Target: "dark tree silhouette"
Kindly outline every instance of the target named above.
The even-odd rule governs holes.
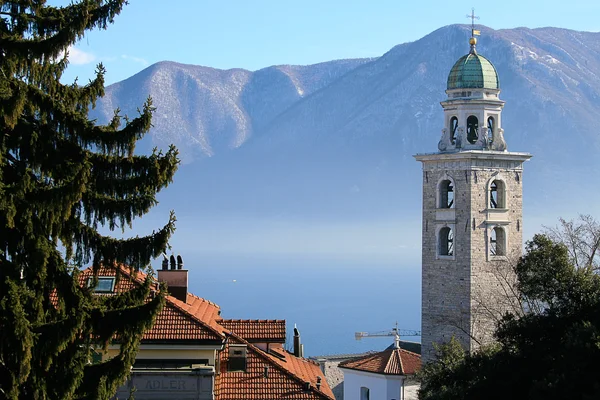
[[[457,399],[526,399],[530,400],[587,399],[600,398],[600,310],[600,276],[595,273],[592,265],[576,267],[565,244],[554,242],[544,235],[536,235],[527,245],[525,254],[516,265],[517,287],[526,311],[520,316],[508,313],[501,321],[496,332],[497,343],[472,354],[465,354],[455,342],[439,347],[438,360],[424,366],[420,374],[421,381],[420,400]]]
[[[124,263],[135,269],[143,269],[164,250],[174,229],[175,218],[173,212],[164,227],[145,237],[118,239],[99,233],[102,226],[125,229],[156,204],[155,194],[171,182],[178,165],[177,152],[174,148],[147,156],[134,155],[135,144],[151,127],[152,102],[148,100],[136,118],[121,117],[118,110],[108,126],[97,126],[88,119],[88,109],[104,91],[104,66],[98,65],[96,77],[84,86],[61,84],[60,78],[68,63],[68,48],[92,28],[104,29],[122,9],[125,0],[82,0],[65,7],[47,6],[44,0],[0,1],[0,398],[19,399],[109,399],[129,373],[143,332],[150,328],[164,301],[162,292],[149,301],[150,277],[140,289],[118,296],[95,296],[92,289],[78,285],[78,269],[90,263],[97,269],[101,264]],[[93,348],[112,341],[120,342],[120,353],[110,361],[90,363]]]

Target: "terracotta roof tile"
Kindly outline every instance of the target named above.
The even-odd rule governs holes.
[[[219,313],[219,306],[209,301],[188,293],[185,303],[172,296],[166,296],[165,306],[158,316],[152,328],[144,334],[142,340],[162,341],[167,340],[224,340],[223,329],[216,323]],[[136,272],[131,270],[125,266],[120,266],[118,271],[121,275],[114,288],[114,293],[121,293],[133,289],[135,285],[140,285],[146,278],[146,274],[140,271]],[[101,266],[98,271],[98,276],[110,277],[117,275],[117,267],[111,267]],[[91,267],[82,271],[79,277],[80,284],[87,285],[87,279],[94,275]],[[155,283],[155,290],[159,289]]]
[[[277,353],[284,357],[284,360],[276,359],[274,361],[291,372],[299,377],[304,381],[310,381],[312,386],[316,388],[317,381],[317,377],[321,377],[321,391],[330,397],[334,397],[333,393],[328,385],[325,384],[324,374],[320,368],[319,364],[313,361],[303,358],[296,357],[283,349],[278,349]]]
[[[389,375],[408,375],[413,374],[420,369],[421,363],[420,355],[403,349],[388,349],[378,353],[367,355],[363,357],[342,362],[338,365],[341,368],[351,369]]]
[[[152,328],[143,335],[142,340],[162,341],[173,340],[222,340],[223,336],[219,332],[214,329],[210,328],[207,324],[182,310],[171,302],[167,301],[163,309],[159,314]]]
[[[325,379],[318,365],[305,359],[296,358],[288,353],[284,360],[280,359],[261,350],[255,346],[232,334],[227,345],[237,343],[247,345],[247,366],[246,371],[227,371],[228,348],[221,352],[221,368],[215,382],[215,399],[224,400],[270,400],[277,399],[312,400],[333,400],[334,396]],[[316,389],[317,376],[322,377],[320,390]],[[310,389],[306,391],[303,386],[306,381],[311,383]],[[264,376],[265,367],[269,367],[268,377]]]
[[[286,331],[285,320],[253,320],[231,319],[223,319],[218,321],[218,324],[228,331],[233,332],[239,336],[250,342],[271,342],[284,343],[286,340]]]
[[[208,327],[215,333],[223,337],[224,329],[217,323],[216,319],[219,318],[219,306],[207,300],[188,293],[187,298],[185,303],[172,296],[167,296],[167,302],[180,309],[204,324]]]

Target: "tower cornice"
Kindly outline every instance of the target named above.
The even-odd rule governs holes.
[[[440,103],[444,109],[451,106],[463,105],[472,106],[484,105],[484,106],[488,105],[495,106],[504,107],[505,101],[499,100],[481,99],[459,98],[454,99],[448,99],[440,102]]]
[[[521,169],[522,164],[533,156],[529,153],[519,152],[507,152],[480,150],[466,150],[453,152],[417,154],[413,156],[417,161],[423,162],[423,168],[440,169],[438,168],[451,169],[463,169],[467,170],[491,168],[498,165],[500,162],[505,163],[505,167],[511,169]]]

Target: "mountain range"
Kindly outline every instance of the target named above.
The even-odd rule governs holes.
[[[151,133],[141,142],[140,151],[176,144],[184,161],[173,186],[160,195],[161,207],[175,209],[183,235],[176,235],[174,244],[190,252],[315,255],[333,259],[351,259],[383,256],[418,263],[420,243],[421,172],[413,154],[436,152],[444,117],[439,102],[445,99],[446,78],[454,62],[469,51],[470,25],[445,26],[416,41],[397,45],[378,58],[337,60],[306,66],[278,65],[251,72],[243,69],[222,70],[167,61],[154,64],[128,79],[107,87],[105,95],[90,114],[101,123],[108,121],[117,107],[131,117],[150,95],[156,108]],[[481,35],[476,49],[496,66],[500,78],[501,98],[506,101],[502,120],[509,151],[531,152],[534,156],[525,166],[524,185],[526,237],[545,225],[553,225],[558,217],[592,212],[600,191],[595,179],[600,171],[600,135],[595,131],[600,115],[600,34],[554,28],[494,30],[480,25]]]

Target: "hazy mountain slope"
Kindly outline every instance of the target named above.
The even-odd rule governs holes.
[[[365,61],[359,59],[334,61],[310,66],[275,66],[252,72],[240,69],[221,70],[205,67],[166,62],[157,63],[128,79],[110,86],[106,90],[106,95],[91,114],[101,122],[107,122],[113,114],[113,110],[119,106],[124,114],[135,115],[137,109],[148,96],[152,97],[157,111],[153,119],[154,128],[146,146],[166,147],[173,142],[179,148],[185,161],[190,162],[199,155],[210,156],[223,151],[241,146],[254,132],[269,123],[273,118],[303,97],[325,86],[330,82]]]
[[[356,59],[352,60],[339,60],[307,66],[294,66],[286,65],[269,67],[252,73],[251,77],[242,94],[242,101],[253,124],[253,132],[259,133],[276,117],[302,98],[329,85],[333,81],[359,65],[369,60],[363,59]]]
[[[468,50],[468,27],[449,25],[415,42],[397,46],[381,57],[352,71],[333,83],[326,89],[307,97],[278,117],[267,134],[305,142],[308,136],[328,137],[343,136],[345,140],[376,140],[389,136],[400,152],[435,151],[438,133],[442,127],[442,113],[438,102],[445,98],[446,77],[453,63]],[[483,27],[478,51],[495,64],[499,72],[502,91],[501,96],[507,103],[503,120],[510,147],[514,150],[541,146],[546,150],[542,142],[551,139],[565,144],[567,149],[586,149],[591,144],[597,146],[598,136],[590,129],[600,104],[600,56],[599,52],[600,34],[576,32],[550,28],[534,30],[524,29],[495,31]],[[561,154],[566,148],[560,146]],[[539,135],[530,134],[537,131]]]
[[[239,97],[250,76],[248,71],[238,69],[223,71],[204,67],[185,65],[169,62],[160,62],[126,80],[108,87],[104,98],[95,112],[101,122],[109,117],[117,106],[127,115],[135,115],[136,110],[148,96],[152,97],[157,111],[153,117],[152,144],[164,147],[170,143],[177,143],[190,157],[196,154],[213,155],[218,149],[239,146],[250,135],[251,125],[248,121],[246,112],[240,104]]]
[[[107,88],[107,95],[92,113],[105,122],[117,105],[131,115],[149,94],[158,110],[146,146],[176,144],[187,162],[176,176],[175,185],[161,196],[162,204],[183,215],[177,228],[196,237],[202,230],[221,229],[224,217],[236,216],[234,232],[243,231],[244,220],[253,236],[263,237],[267,244],[279,235],[257,234],[266,217],[289,222],[286,233],[297,228],[296,222],[312,219],[324,224],[328,221],[403,221],[384,235],[408,246],[412,255],[418,254],[421,187],[420,165],[411,156],[416,153],[436,151],[443,120],[440,103],[445,97],[446,78],[454,62],[468,51],[469,26],[454,25],[438,29],[418,41],[398,45],[379,58],[367,60],[341,60],[306,66],[275,66],[252,72],[238,69],[225,71],[166,62],[154,65],[134,76]],[[507,102],[502,119],[509,150],[533,152],[534,158],[525,165],[525,220],[550,223],[558,216],[594,211],[589,199],[600,197],[600,188],[589,181],[600,172],[600,137],[596,129],[600,106],[600,34],[552,28],[493,30],[482,26],[477,51],[492,61],[500,74],[501,98]],[[382,231],[365,229],[365,243],[381,240]],[[234,250],[242,247],[243,240],[232,244]],[[363,245],[348,242],[349,247]]]
[[[468,50],[469,28],[464,26],[447,26],[415,42],[397,46],[381,57],[357,68],[332,83],[325,89],[306,97],[278,117],[259,140],[248,144],[257,151],[277,152],[292,151],[295,155],[304,147],[309,155],[329,145],[339,153],[343,149],[355,154],[354,159],[370,157],[384,161],[391,168],[408,173],[400,179],[421,178],[414,170],[413,153],[436,151],[443,120],[439,102],[445,98],[446,78],[453,63]],[[498,70],[502,89],[501,98],[507,102],[502,118],[509,150],[533,152],[535,157],[527,168],[527,176],[531,176],[529,204],[561,205],[574,193],[579,193],[587,182],[587,174],[599,173],[600,165],[596,156],[600,147],[600,135],[594,130],[600,107],[600,34],[549,28],[532,30],[524,28],[496,31],[483,27],[478,51],[492,61]],[[587,194],[598,193],[597,188],[589,188]],[[557,191],[556,182],[561,182],[561,190]]]
[[[306,145],[309,137],[334,139],[341,136],[343,144],[359,140],[393,142],[402,153],[434,150],[441,124],[439,101],[443,99],[447,74],[454,61],[468,51],[468,27],[454,25],[442,28],[417,41],[397,46],[381,57],[373,60],[341,60],[307,66],[275,66],[252,72],[237,69],[225,71],[168,62],[158,63],[130,78],[107,88],[107,94],[93,114],[105,122],[118,104],[124,112],[133,113],[149,94],[153,97],[157,110],[152,137],[153,144],[163,146],[173,142],[183,150],[187,159],[192,153],[212,156],[227,149],[237,148],[248,141],[251,136],[261,137],[272,146],[288,147],[291,143]],[[507,103],[504,120],[510,148],[546,149],[542,141],[569,142],[562,150],[575,154],[580,147],[597,149],[598,139],[591,129],[600,100],[600,34],[549,28],[531,30],[524,28],[495,31],[483,26],[478,50],[495,64],[500,74],[502,97]],[[533,136],[527,132],[541,132]]]

